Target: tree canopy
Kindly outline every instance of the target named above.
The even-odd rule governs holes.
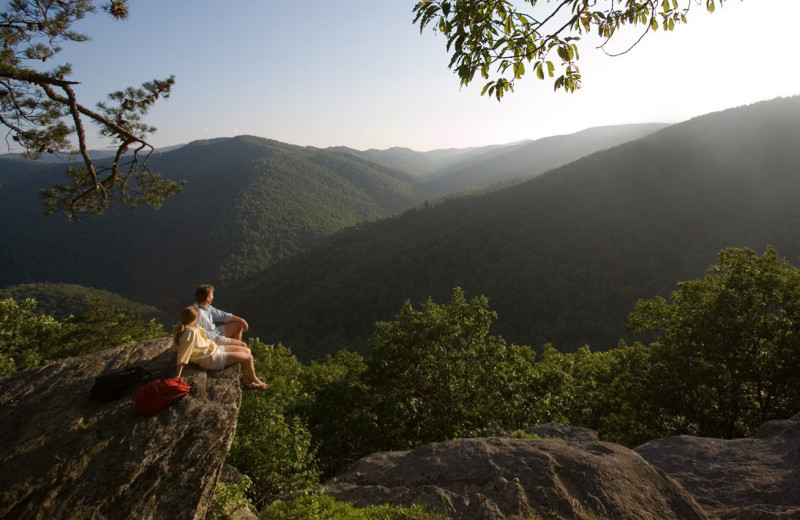
[[[704,3],[709,13],[726,0],[549,0],[545,2],[534,0],[515,1],[511,0],[421,0],[412,8],[421,31],[430,26],[445,36],[447,49],[451,56],[449,67],[457,73],[464,87],[472,82],[477,73],[486,81],[481,92],[500,100],[526,72],[533,71],[539,79],[554,78],[554,89],[572,92],[581,87],[581,74],[577,64],[582,37],[595,31],[604,41],[600,46],[609,56],[606,46],[623,26],[638,26],[641,30],[635,45],[648,33],[660,29],[671,32],[678,24],[686,23],[691,6],[696,3]]]
[[[146,139],[156,129],[141,120],[158,98],[169,96],[175,77],[145,82],[138,88],[131,87],[110,93],[106,101],[97,103],[96,110],[79,103],[73,86],[79,83],[68,79],[72,71],[68,62],[46,70],[65,42],[87,42],[90,36],[73,31],[73,24],[98,10],[97,2],[89,0],[11,0],[0,16],[0,122],[7,130],[7,137],[24,148],[29,157],[37,158],[43,153],[68,153],[82,157],[83,166],[67,168],[67,182],[43,191],[46,213],[62,211],[71,219],[104,212],[114,200],[132,208],[143,202],[158,208],[167,197],[178,193],[181,186],[148,169],[147,160],[155,149]],[[96,165],[87,150],[85,120],[97,124],[103,137],[108,138],[116,149],[111,165]],[[112,0],[98,8],[117,19],[124,20],[128,14],[127,0]]]
[[[86,297],[86,312],[58,319],[41,312],[35,299],[16,300],[12,298],[0,299],[0,377],[22,370],[32,368],[64,358],[86,354],[114,346],[128,344],[166,335],[162,326],[152,319],[146,322],[135,312],[126,313],[108,305],[103,298]]]
[[[655,334],[656,340],[651,346],[655,372],[659,375],[652,384],[659,389],[659,400],[667,416],[673,418],[675,431],[729,438],[751,435],[764,421],[796,411],[800,389],[796,375],[800,364],[797,339],[800,335],[800,270],[779,257],[774,249],[768,247],[761,258],[751,249],[728,248],[720,252],[718,263],[709,267],[701,279],[680,283],[678,290],[672,293],[670,302],[660,297],[638,302],[629,324],[634,332]]]

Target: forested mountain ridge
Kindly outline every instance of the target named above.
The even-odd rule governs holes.
[[[59,319],[86,313],[90,308],[87,304],[87,300],[101,300],[104,306],[112,307],[127,314],[138,314],[146,319],[159,318],[159,310],[154,307],[130,301],[116,294],[106,291],[88,288],[83,286],[61,283],[39,283],[35,284],[22,284],[6,287],[0,290],[0,300],[11,298],[17,301],[22,301],[29,298],[36,300],[36,313],[52,316]]]
[[[489,153],[495,150],[513,145],[488,145],[481,147],[439,149],[423,152],[416,151],[401,147],[394,147],[384,150],[372,149],[361,151],[346,147],[333,147],[328,149],[361,157],[398,170],[420,176],[425,179],[435,177],[438,171]]]
[[[424,180],[438,171],[515,145],[417,152],[401,148],[360,152],[342,147],[324,149],[297,146],[252,136],[199,140],[149,158],[150,167],[170,179],[187,181],[184,194],[170,200],[157,212],[146,206],[134,211],[114,209],[100,219],[84,219],[80,224],[63,222],[59,217],[43,218],[38,192],[61,179],[68,162],[24,161],[9,155],[0,157],[0,239],[13,246],[0,251],[0,286],[23,283],[62,282],[108,290],[165,309],[181,305],[193,285],[209,281],[221,286],[260,271],[317,243],[325,236],[349,226],[398,213],[434,197]]]
[[[364,221],[383,217],[413,206],[425,199],[424,189],[418,178],[350,155],[313,148],[305,148],[249,136],[195,142],[153,158],[151,167],[172,179],[187,179],[184,192],[156,211],[146,206],[134,211],[114,209],[99,218],[74,223],[42,216],[38,190],[54,183],[65,167],[6,159],[0,160],[0,240],[13,246],[0,250],[0,286],[38,282],[64,282],[105,289],[159,307],[173,309],[190,301],[196,284],[211,282],[220,285],[258,271],[292,255],[337,230]],[[22,165],[22,173],[5,165]]]
[[[434,195],[439,196],[472,188],[483,187],[517,178],[528,178],[574,161],[592,153],[643,137],[667,126],[661,123],[640,124],[594,127],[572,134],[555,136],[504,146],[439,169],[428,181],[428,187]]]
[[[375,321],[391,319],[406,298],[416,305],[429,297],[443,301],[456,285],[470,295],[485,294],[499,315],[495,330],[510,341],[539,347],[547,341],[566,351],[587,344],[600,349],[612,347],[625,335],[625,322],[637,299],[669,294],[678,281],[698,277],[724,247],[749,247],[759,251],[772,244],[781,256],[792,259],[800,255],[800,205],[796,204],[800,183],[800,97],[765,102],[711,114],[672,126],[642,139],[599,152],[518,185],[476,197],[467,197],[409,211],[401,216],[342,231],[317,248],[259,274],[234,292],[240,300],[230,303],[251,319],[252,333],[270,341],[283,341],[303,356],[313,357],[344,346],[363,344]]]
[[[469,189],[483,188],[514,179],[528,178],[573,161],[597,151],[608,148],[646,136],[669,125],[660,123],[592,127],[572,134],[554,136],[508,144],[461,149],[446,149],[418,152],[402,148],[359,151],[341,147],[336,150],[366,158],[372,161],[403,171],[422,176],[432,197],[439,197]]]

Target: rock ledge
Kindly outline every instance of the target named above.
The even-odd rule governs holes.
[[[706,516],[694,499],[678,484],[648,464],[633,451],[618,445],[592,440],[585,429],[548,425],[539,433],[558,433],[559,438],[536,439],[485,438],[456,440],[425,445],[411,451],[378,453],[363,458],[325,484],[325,491],[337,499],[351,501],[362,506],[386,503],[401,505],[424,504],[459,520],[490,520],[558,517],[570,520],[582,520],[593,513],[600,518],[647,520],[706,520]]]
[[[62,361],[0,379],[0,518],[27,520],[181,519],[192,520],[205,518],[219,473],[233,438],[241,397],[238,365],[215,373],[187,367],[182,377],[193,387],[186,397],[152,417],[145,417],[138,412],[132,397],[138,385],[117,401],[103,404],[94,403],[88,396],[96,375],[136,364],[148,369],[156,378],[172,377],[174,369],[169,359],[170,338],[161,338]]]

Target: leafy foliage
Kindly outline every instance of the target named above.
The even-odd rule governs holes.
[[[226,520],[235,512],[245,507],[249,507],[251,503],[247,497],[247,493],[250,489],[252,485],[252,481],[245,474],[237,483],[230,483],[218,482],[216,487],[214,500],[206,515],[206,520]]]
[[[88,310],[83,314],[68,317],[63,321],[72,328],[64,337],[58,350],[60,358],[87,354],[115,346],[129,344],[148,339],[166,336],[166,331],[154,318],[144,323],[139,314],[120,311],[107,305],[102,298],[87,298],[86,303]]]
[[[164,328],[153,320],[145,324],[137,314],[127,314],[112,307],[107,307],[103,299],[86,299],[87,312],[77,316],[70,316],[62,320],[38,313],[36,300],[30,298],[20,301],[7,298],[0,301],[0,375],[5,375],[60,359],[90,353],[104,349],[166,335]]]
[[[661,394],[656,390],[660,375],[652,360],[651,350],[640,342],[629,346],[621,341],[617,348],[600,352],[590,352],[588,348],[584,348],[575,353],[576,361],[573,376],[576,386],[577,402],[571,405],[568,414],[568,423],[584,425],[595,430],[606,440],[633,447],[648,441],[671,433],[663,423],[663,415],[659,413]]]
[[[405,449],[425,443],[456,437],[474,436],[476,432],[488,432],[520,425],[530,419],[530,403],[518,398],[530,380],[531,350],[508,346],[500,337],[488,337],[489,327],[497,315],[489,310],[487,298],[476,298],[469,302],[457,287],[449,304],[439,305],[429,299],[418,312],[407,301],[394,321],[376,323],[371,343],[369,370],[365,375],[375,400],[372,405],[380,427],[373,437],[377,449]]]
[[[50,315],[58,319],[63,319],[71,315],[80,315],[90,311],[86,301],[102,299],[107,306],[112,307],[128,314],[137,314],[151,318],[156,317],[161,313],[154,307],[134,302],[113,293],[73,284],[59,283],[38,283],[34,284],[22,284],[10,286],[0,289],[0,299],[11,298],[20,301],[30,298],[36,300],[38,313]]]
[[[760,258],[752,250],[728,248],[720,252],[718,263],[710,267],[703,278],[681,283],[669,302],[659,297],[638,303],[629,325],[637,332],[654,334],[652,361],[658,377],[652,379],[660,393],[658,402],[676,430],[701,435],[729,438],[750,435],[764,422],[796,411],[800,389],[796,376],[800,367],[798,343],[800,336],[800,270],[779,258],[775,250],[769,247]]]
[[[629,346],[622,341],[615,349],[593,352],[587,345],[572,353],[561,353],[548,344],[534,367],[536,384],[527,398],[537,400],[540,411],[536,423],[551,422],[578,425],[595,430],[602,439],[632,447],[669,433],[660,421],[664,417],[658,413],[657,393],[652,390],[654,382],[659,376],[653,369],[650,349],[639,343]]]
[[[288,406],[298,399],[301,366],[288,350],[280,346],[269,346],[253,340],[249,345],[256,361],[256,372],[270,382],[270,392],[245,392],[239,414],[236,435],[228,457],[229,462],[249,477],[253,483],[252,495],[256,506],[261,507],[278,499],[307,494],[313,491],[318,475],[310,434],[300,418],[287,415]]]
[[[371,409],[373,391],[365,380],[366,362],[361,355],[343,350],[321,362],[311,362],[300,374],[303,391],[297,401],[290,409],[291,413],[304,418],[313,437],[318,466],[322,475],[326,478],[332,477],[339,469],[369,453],[372,443],[364,441],[371,438],[378,427],[378,418]]]
[[[291,501],[278,501],[270,505],[260,516],[260,520],[282,520],[289,518],[296,520],[316,520],[322,518],[329,520],[445,520],[446,516],[426,509],[420,506],[405,507],[393,507],[388,505],[359,508],[345,502],[340,502],[326,495],[313,495],[313,496],[298,498]]]
[[[501,435],[535,424],[553,421],[567,422],[576,389],[572,374],[574,356],[547,349],[541,361],[535,362],[535,354],[531,348],[506,344],[501,338],[488,335],[489,326],[496,316],[483,297],[467,301],[462,291],[456,288],[450,301],[441,305],[429,300],[418,310],[405,303],[394,321],[376,323],[367,361],[353,353],[341,352],[309,367],[304,386],[308,392],[294,410],[307,420],[316,445],[319,463],[324,475],[330,476],[346,465],[371,452],[410,449],[424,443],[462,437]]]
[[[693,0],[672,0],[641,2],[636,0],[588,2],[584,0],[553,0],[545,10],[537,0],[518,2],[503,0],[488,2],[477,0],[421,0],[414,7],[414,23],[418,23],[421,31],[430,26],[446,38],[446,47],[451,56],[449,67],[455,70],[463,85],[468,85],[478,73],[486,82],[481,92],[500,100],[507,91],[513,91],[515,81],[532,70],[539,79],[554,78],[554,89],[572,92],[581,86],[581,76],[578,66],[580,40],[585,34],[596,33],[606,41],[600,46],[605,50],[606,46],[624,25],[642,27],[639,41],[650,31],[662,30],[671,31],[677,24],[684,23]],[[714,12],[717,3],[721,4],[726,0],[707,0],[706,6],[709,12]],[[520,5],[528,8],[531,12],[522,12]],[[557,68],[563,72],[555,78]]]
[[[41,316],[36,313],[36,300],[28,299],[19,302],[13,299],[9,298],[0,301],[0,376],[10,374],[20,370],[34,367],[52,359],[52,350],[58,343],[68,329],[66,325],[49,316]]]
[[[597,431],[601,438],[633,447],[652,439],[677,434],[728,436],[726,401],[739,404],[735,435],[749,435],[765,420],[792,416],[800,406],[800,386],[791,375],[799,368],[794,329],[799,270],[780,260],[770,248],[761,259],[746,249],[726,249],[720,253],[720,264],[710,267],[705,278],[682,284],[668,307],[662,298],[640,302],[630,321],[635,330],[659,334],[652,345],[619,343],[616,348],[594,352],[587,346],[566,354],[546,344],[538,359],[530,348],[511,345],[488,333],[495,316],[484,296],[468,301],[457,287],[448,303],[438,305],[430,299],[417,310],[406,301],[394,321],[376,323],[367,359],[346,350],[304,367],[291,363],[291,378],[298,386],[293,399],[277,398],[288,406],[284,409],[307,424],[322,475],[329,477],[348,464],[374,451],[408,450],[425,443],[461,437],[500,435],[524,437],[524,427],[550,422],[580,425]],[[722,337],[723,331],[733,341],[704,344],[704,337]],[[739,377],[740,386],[721,384]],[[749,374],[757,374],[761,379],[744,380]]]

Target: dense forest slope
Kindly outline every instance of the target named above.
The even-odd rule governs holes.
[[[517,148],[496,146],[417,152],[401,148],[360,152],[342,147],[326,149],[296,146],[249,136],[196,141],[151,158],[150,167],[172,179],[188,181],[183,195],[170,200],[157,212],[145,206],[134,212],[116,209],[100,218],[70,224],[57,217],[43,218],[38,192],[62,179],[67,162],[48,155],[47,161],[24,161],[12,155],[0,156],[0,240],[9,245],[0,252],[0,287],[18,283],[63,282],[109,290],[161,308],[171,316],[186,302],[197,284],[211,281],[219,287],[241,280],[314,245],[328,235],[346,227],[399,213],[434,197],[425,179],[462,163],[472,163],[482,156],[497,158],[497,150]],[[531,156],[531,172],[539,168]],[[621,140],[631,137],[623,133],[613,138]],[[577,133],[576,142],[586,141]]]
[[[72,284],[60,283],[36,283],[9,286],[0,290],[0,300],[11,298],[20,301],[31,298],[37,301],[36,312],[59,319],[84,314],[91,309],[86,301],[95,300],[102,300],[104,306],[113,308],[128,314],[137,314],[146,319],[159,319],[163,318],[157,308],[128,300],[114,293]]]
[[[625,334],[626,319],[637,299],[669,294],[679,280],[698,278],[723,247],[749,247],[761,252],[769,244],[782,256],[794,261],[800,253],[800,204],[800,97],[770,101],[712,114],[663,129],[651,136],[595,154],[515,186],[476,197],[456,199],[408,211],[404,215],[339,232],[323,245],[255,276],[236,290],[235,309],[250,319],[253,333],[269,341],[283,341],[302,356],[313,357],[343,346],[356,347],[371,333],[374,321],[392,318],[406,298],[416,305],[429,297],[445,302],[454,286],[461,286],[469,297],[484,293],[499,316],[495,330],[508,340],[537,347],[548,341],[564,351],[586,344],[600,349],[614,346]]]
[[[55,184],[65,167],[6,159],[0,165],[0,239],[6,245],[0,252],[0,287],[17,283],[68,282],[107,290],[172,311],[189,301],[197,283],[223,284],[257,272],[308,247],[333,232],[360,222],[387,216],[416,205],[426,198],[419,178],[346,154],[313,148],[305,148],[254,137],[246,136],[195,142],[152,159],[151,168],[171,178],[188,180],[184,193],[168,201],[158,212],[144,206],[135,211],[116,209],[99,218],[66,223],[61,217],[43,217],[38,189]]]

